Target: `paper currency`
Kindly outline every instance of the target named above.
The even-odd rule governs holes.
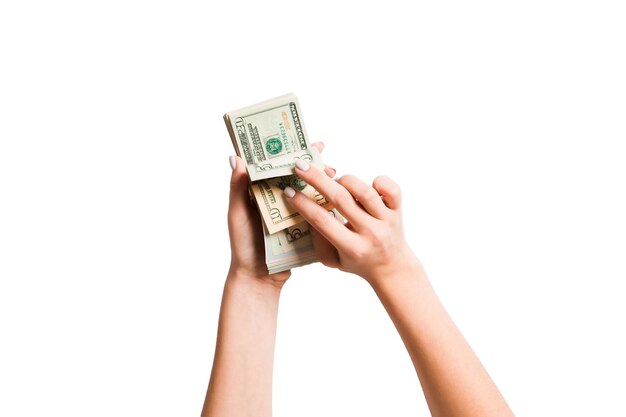
[[[296,267],[312,263],[318,260],[315,254],[309,224],[305,221],[290,227],[270,235],[264,227],[265,237],[265,243],[266,263],[270,274],[276,273]],[[334,209],[328,213],[342,223],[346,220]]]
[[[301,266],[312,263],[317,261],[312,241],[309,225],[306,221],[282,230],[270,235],[264,227],[265,234],[264,238],[266,259],[266,263],[269,273],[271,274],[287,270],[297,266]]]
[[[251,188],[262,218],[266,227],[270,233],[275,233],[281,230],[295,225],[303,221],[302,216],[290,206],[286,199],[282,190],[288,186],[300,191],[309,198],[328,210],[333,208],[330,204],[319,192],[295,175],[287,176],[258,181],[251,184]]]
[[[323,170],[324,166],[317,149],[310,147],[296,97],[290,94],[225,114],[224,119],[236,152],[245,161],[251,182],[250,186],[251,194],[261,214],[265,239],[266,262],[269,273],[275,273],[317,261],[312,242],[309,224],[305,222],[301,215],[291,207],[283,193],[284,188],[288,186],[298,190],[325,209],[338,219],[343,220],[326,199],[311,186],[294,174],[295,159],[303,159]]]
[[[238,155],[244,159],[251,181],[293,174],[293,168],[297,159],[305,159],[319,168],[323,167],[319,155],[312,152],[301,114],[300,106],[295,95],[287,94],[264,102],[226,113],[224,119]]]
[[[323,163],[319,154],[310,144],[307,137],[297,99],[294,94],[288,94],[238,110],[226,113],[224,118],[236,152],[246,162],[251,182],[251,190],[265,225],[270,234],[295,225],[303,221],[301,215],[294,210],[285,199],[282,190],[287,186],[297,189],[321,206],[328,210],[332,209],[328,201],[312,187],[294,175],[293,164],[289,159],[301,158],[323,169]],[[279,145],[267,145],[274,137],[272,132],[285,130],[286,134],[278,133],[282,140],[283,136],[287,138],[282,143],[281,151],[275,155],[268,156],[267,148],[278,149]],[[264,176],[272,175],[263,179],[255,180],[261,171]],[[260,169],[262,163],[272,165],[267,169]],[[270,164],[267,160],[277,161],[276,166]]]

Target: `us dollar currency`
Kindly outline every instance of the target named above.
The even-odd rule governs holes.
[[[245,162],[250,180],[250,194],[256,205],[262,218],[267,267],[269,273],[275,273],[317,261],[313,246],[309,224],[304,219],[287,201],[283,191],[287,186],[294,188],[325,209],[335,217],[343,221],[340,215],[325,198],[310,185],[294,174],[293,167],[297,159],[305,160],[321,169],[325,168],[320,156],[315,148],[310,147],[297,101],[294,95],[289,94],[232,112],[226,113],[224,119],[236,152]]]
[[[303,159],[319,168],[323,167],[319,155],[312,150],[305,127],[299,103],[295,95],[288,94],[237,110],[226,113],[224,119],[237,153],[245,161],[247,170],[252,181],[293,174],[293,168],[297,159]]]
[[[270,234],[275,233],[283,229],[296,225],[304,220],[300,214],[288,203],[282,190],[288,186],[299,191],[325,209],[330,210],[333,208],[326,198],[311,186],[295,175],[291,175],[281,177],[258,181],[251,183],[251,190],[264,223]]]
[[[312,239],[310,225],[305,221],[270,235],[264,226],[265,238],[265,243],[266,263],[270,274],[279,272],[305,265],[318,261],[315,252]],[[329,211],[329,215],[331,215],[343,224],[346,220],[334,209]]]
[[[226,113],[224,117],[235,151],[245,162],[251,182],[251,191],[267,230],[271,234],[295,225],[303,221],[302,216],[290,206],[283,194],[284,188],[288,186],[300,191],[309,198],[328,210],[332,209],[328,201],[311,186],[293,174],[294,161],[301,158],[323,170],[324,165],[319,154],[315,148],[310,147],[297,99],[292,93],[234,111]]]

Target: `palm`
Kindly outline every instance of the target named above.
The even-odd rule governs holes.
[[[231,198],[228,215],[228,222],[231,247],[231,268],[236,268],[240,271],[258,278],[266,278],[276,282],[284,283],[290,275],[290,271],[269,275],[265,262],[264,236],[263,232],[262,221],[258,212],[249,198],[248,191],[248,183],[244,167],[238,162],[238,168],[233,174],[233,179],[231,183]]]
[[[249,196],[248,189],[249,182],[243,161],[238,157],[231,179],[230,202],[228,216],[228,221],[232,255],[231,266],[259,278],[263,278],[282,284],[289,278],[291,271],[286,271],[269,275],[265,262],[265,249],[262,222],[259,214]],[[311,144],[321,153],[325,146],[320,142]],[[334,176],[333,168],[327,168],[326,172],[330,177]]]

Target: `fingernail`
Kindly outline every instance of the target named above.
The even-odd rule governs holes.
[[[286,197],[291,198],[295,196],[296,192],[293,188],[288,186],[283,191]]]
[[[327,167],[330,172],[331,175],[330,176],[331,178],[335,176],[336,174],[336,169],[335,169],[331,167]]]
[[[295,163],[295,164],[299,170],[306,171],[310,168],[310,165],[305,161],[301,159],[297,159]]]
[[[233,171],[236,169],[237,163],[236,157],[233,155],[232,154],[229,158],[229,162],[231,167]]]

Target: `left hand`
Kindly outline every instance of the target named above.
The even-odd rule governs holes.
[[[228,223],[231,251],[231,262],[229,274],[229,278],[242,277],[264,284],[271,284],[280,288],[291,275],[291,271],[286,271],[269,275],[265,262],[264,236],[261,217],[250,198],[248,189],[249,180],[244,161],[240,157],[234,156],[230,158],[235,161],[230,183],[230,194],[228,216]],[[324,146],[321,142],[310,145],[321,152]]]

